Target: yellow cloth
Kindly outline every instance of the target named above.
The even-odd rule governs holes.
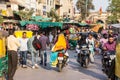
[[[93,30],[91,31],[98,32],[101,27],[101,25],[99,24],[90,29]]]
[[[59,34],[58,37],[58,39],[55,45],[53,46],[52,51],[55,52],[55,51],[64,49],[65,50],[67,46],[65,45],[67,45],[66,42],[65,36],[63,34]]]
[[[116,68],[115,66],[115,72],[116,76],[120,78],[120,42],[116,47],[116,66],[115,64]]]
[[[6,44],[5,39],[5,37],[1,38],[0,39],[0,58],[3,57],[5,57],[6,51],[5,44],[6,46],[5,42]]]

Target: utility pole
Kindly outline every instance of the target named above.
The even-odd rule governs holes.
[[[86,8],[85,6],[86,10],[85,19],[87,19],[87,15],[88,11],[87,13],[88,6],[87,8],[88,4],[88,0],[86,0]]]

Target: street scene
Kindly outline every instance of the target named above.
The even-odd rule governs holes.
[[[120,80],[120,4],[119,6],[120,0],[0,0],[0,80]]]
[[[101,60],[100,62],[101,58],[101,55],[96,55],[95,58],[95,62],[94,64],[90,64],[88,68],[83,68],[80,66],[81,65],[77,63],[76,59],[77,53],[74,52],[76,51],[71,50],[73,51],[69,51],[70,59],[70,60],[67,66],[63,68],[65,69],[62,70],[62,72],[58,72],[58,68],[51,67],[49,64],[49,58],[48,61],[48,66],[44,67],[43,66],[39,66],[39,68],[34,70],[35,69],[31,69],[29,66],[27,69],[22,69],[24,68],[19,67],[15,75],[15,79],[18,80],[24,80],[22,79],[29,80],[35,80],[33,79],[38,80],[40,79],[45,80],[49,80],[47,79],[54,80],[52,79],[57,80],[72,80],[74,79],[78,80],[76,79],[83,80],[107,80],[107,76],[102,72]],[[49,55],[49,50],[48,53]]]

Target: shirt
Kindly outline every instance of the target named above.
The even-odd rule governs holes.
[[[24,38],[20,38],[19,41],[21,45],[20,47],[20,51],[27,51],[28,49],[27,45],[28,39],[29,38],[22,39]]]
[[[116,42],[114,42],[111,44],[107,42],[107,43],[104,44],[104,47],[109,51],[115,51],[116,49]]]
[[[7,39],[7,46],[8,50],[12,50],[17,51],[18,47],[20,47],[20,45],[19,41],[14,35],[10,35]]]
[[[104,44],[108,42],[108,39],[103,38],[101,39],[100,40],[101,45],[102,43],[102,48],[104,45]]]
[[[39,38],[39,42],[40,41],[42,46],[42,50],[46,50],[46,47],[48,43],[49,45],[49,41],[48,37],[47,37],[43,35]]]

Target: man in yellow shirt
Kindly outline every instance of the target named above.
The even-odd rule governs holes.
[[[9,35],[7,39],[7,43],[8,55],[8,80],[13,80],[13,77],[15,73],[16,72],[18,59],[17,50],[20,46],[19,40],[14,36],[14,31],[12,28],[9,32]]]

